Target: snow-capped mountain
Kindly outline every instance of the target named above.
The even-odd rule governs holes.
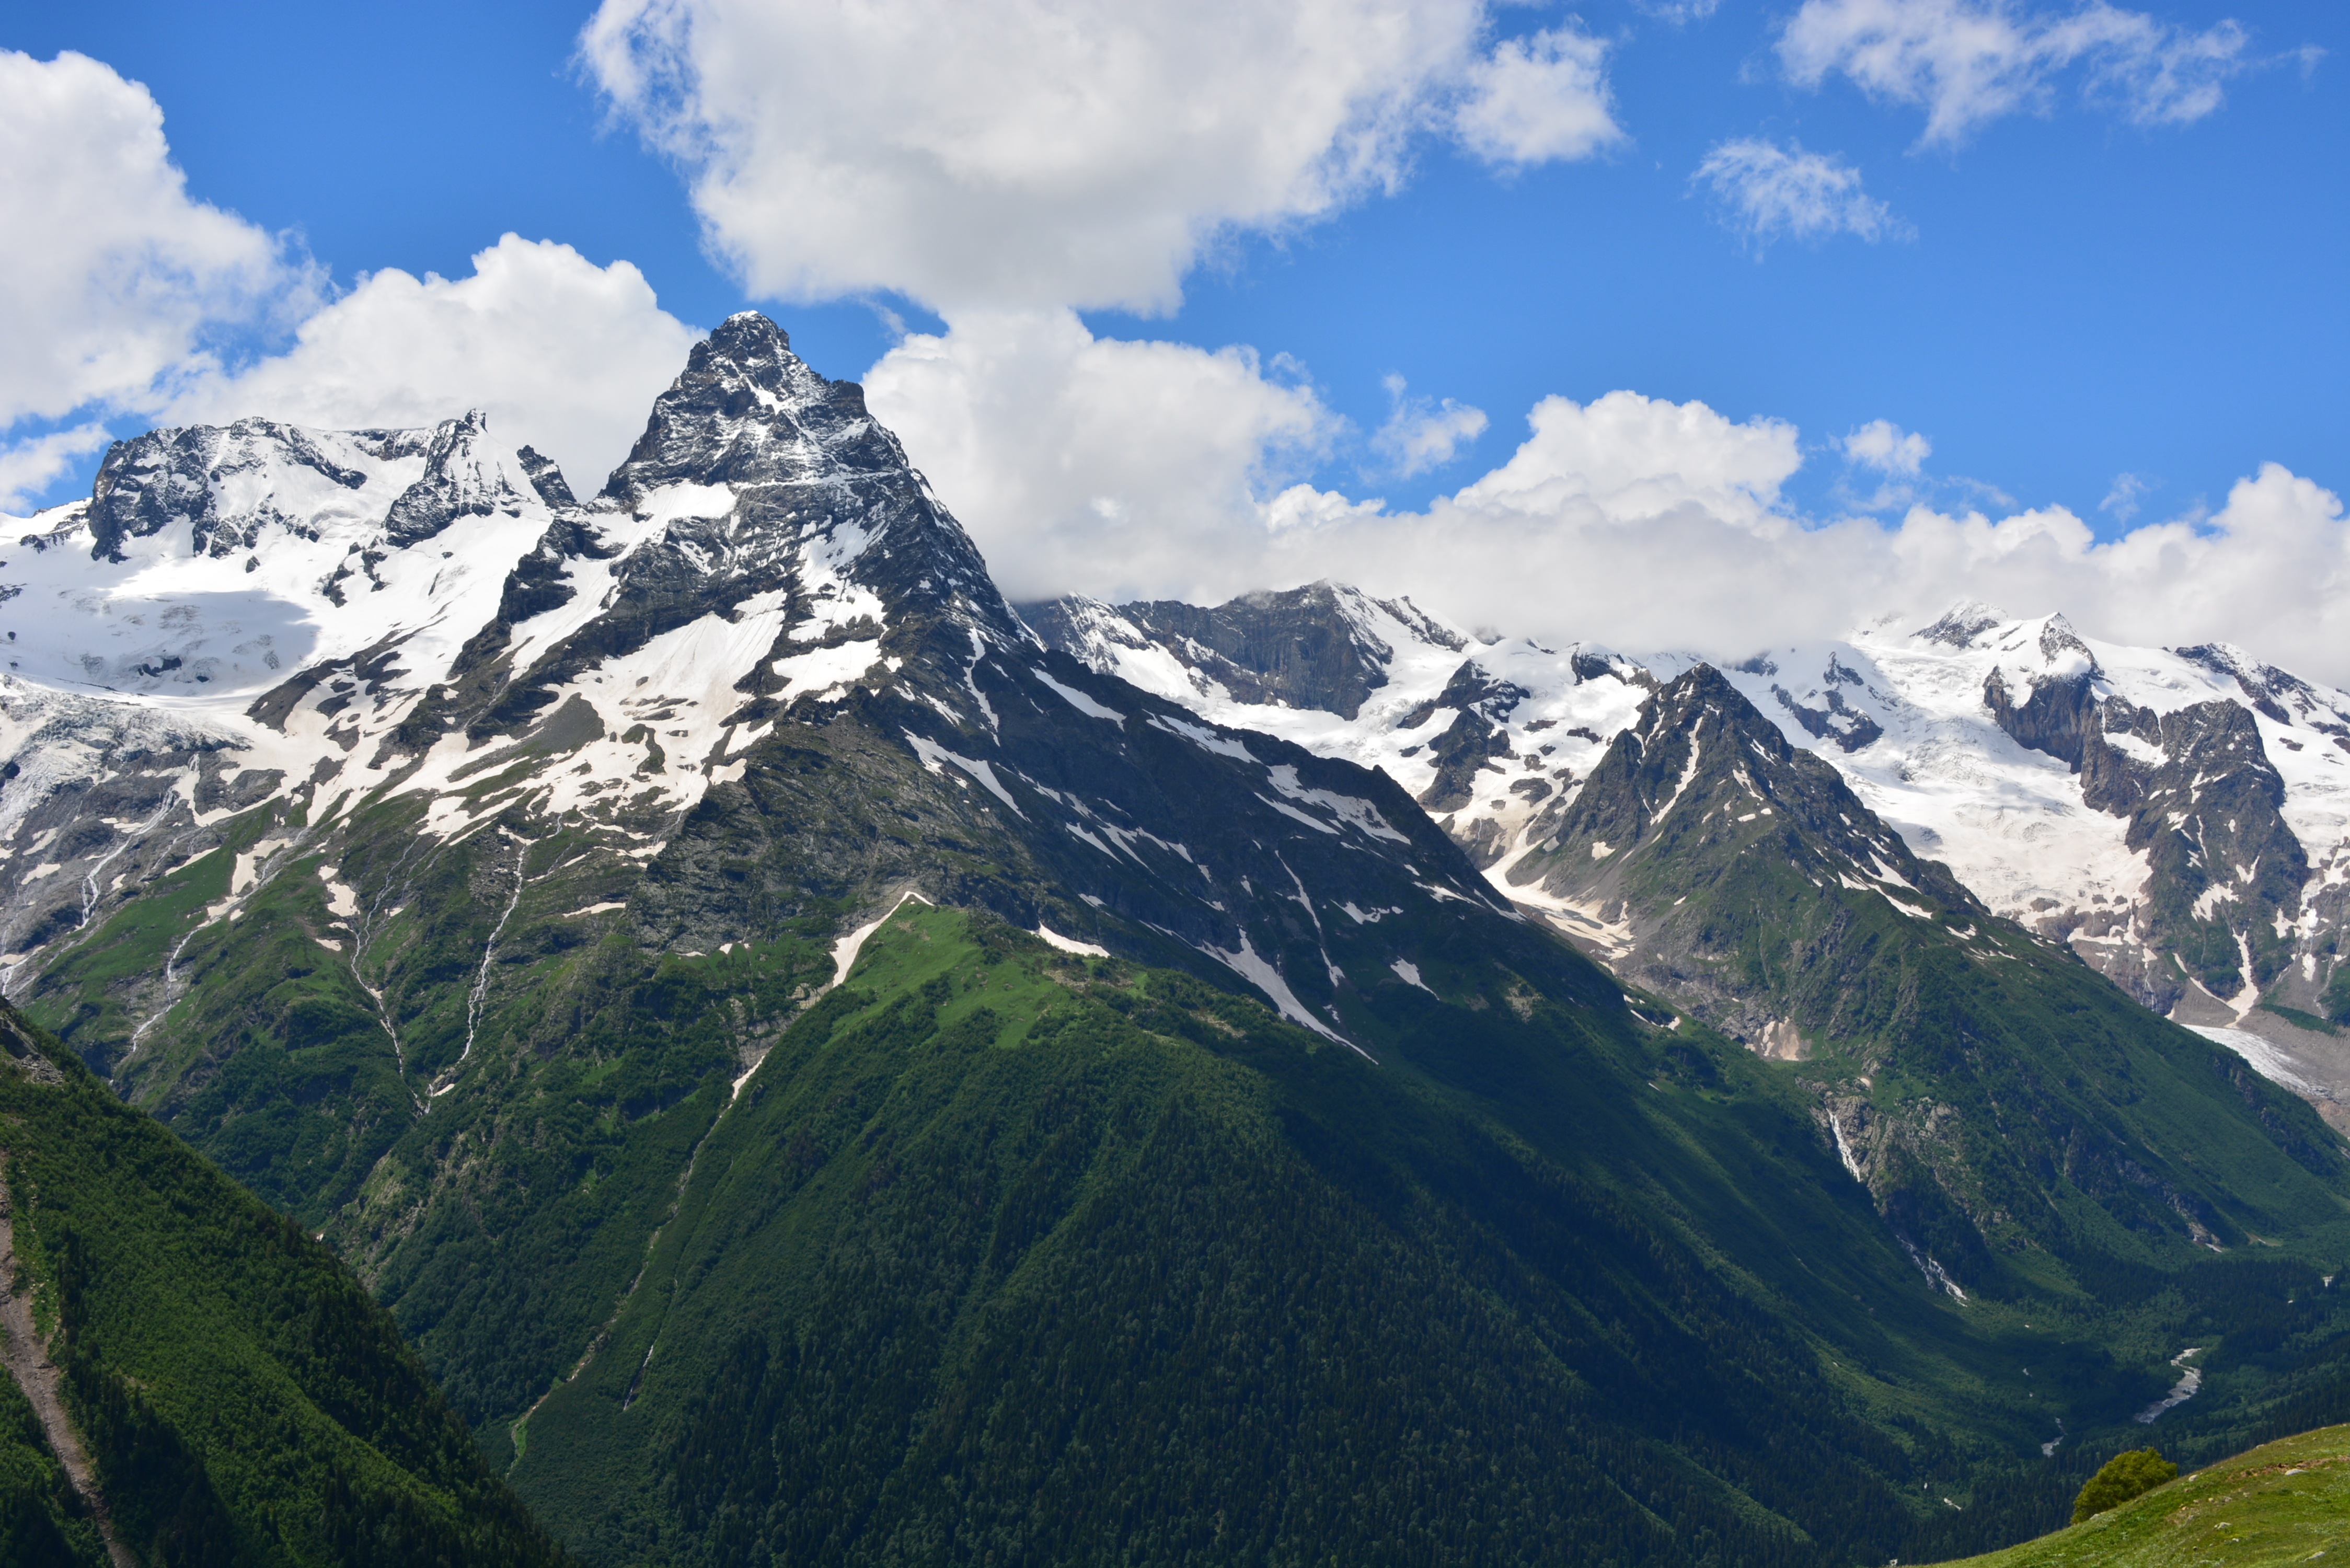
[[[1826,760],[1918,857],[1945,863],[1982,905],[2074,951],[2153,1009],[2220,1034],[2278,1079],[2322,1096],[2350,1098],[2350,1054],[2322,1030],[2324,1016],[2350,1012],[2350,977],[2336,954],[2350,874],[2350,695],[2301,680],[2230,646],[2138,649],[2081,637],[2059,614],[2021,620],[1970,603],[1935,616],[1887,615],[1837,639],[1765,651],[1721,672],[1797,746]],[[1513,899],[1544,911],[1596,954],[1609,952],[1594,911],[1560,904],[1537,869],[1610,740],[1631,725],[1648,694],[1699,661],[1670,651],[1633,659],[1597,647],[1477,639],[1407,603],[1321,584],[1247,597],[1214,609],[1065,600],[1023,608],[1042,635],[1098,669],[1183,701],[1223,724],[1267,731],[1387,772],[1426,806]],[[1249,658],[1274,626],[1302,621],[1350,651],[1345,684],[1269,678]]]
[[[1206,607],[1035,606],[1018,615],[857,387],[817,376],[764,317],[735,317],[697,346],[623,464],[585,500],[477,415],[426,431],[317,432],[260,422],[153,433],[110,452],[90,501],[26,522],[0,557],[0,984],[114,1089],[322,1236],[359,1272],[533,1502],[559,1501],[615,1563],[650,1540],[731,1561],[744,1553],[713,1521],[767,1509],[782,1461],[812,1498],[889,1496],[947,1426],[1053,1388],[1035,1444],[1067,1449],[1101,1411],[1105,1428],[1247,1446],[1234,1486],[1339,1433],[1359,1449],[1362,1366],[1428,1365],[1425,1431],[1534,1432],[1527,1455],[1659,1454],[1670,1498],[1716,1465],[1729,1520],[1790,1521],[1823,1543],[1819,1562],[1911,1552],[1909,1440],[1832,1435],[1852,1407],[1931,1413],[1917,1391],[1963,1366],[1960,1436],[2012,1340],[1970,1297],[2124,1310],[2147,1334],[2146,1268],[2199,1266],[2272,1237],[2308,1258],[2350,1189],[2338,1140],[2234,1056],[2162,1021],[2054,945],[2136,955],[2140,970],[2233,1017],[2251,975],[2331,984],[2303,803],[2343,707],[2275,672],[2181,655],[2154,672],[2048,623],[1898,625],[1729,671],[1529,641],[1482,643],[1401,600],[1320,587]],[[2107,1357],[1996,1393],[1997,1442],[2064,1407],[2084,1431],[2125,1424],[2153,1395]],[[1003,1472],[1010,1533],[964,1537],[1035,1556],[1034,1499],[1115,1499],[1138,1470]],[[1194,1373],[1302,1345],[1315,1370],[1271,1403],[1232,1406]],[[2096,879],[1983,852],[2044,827]],[[774,1528],[782,1552],[830,1550],[837,1508]],[[2233,1423],[2324,1369],[2224,1394]],[[1557,1467],[1525,1469],[1511,1496],[1579,1496]],[[1709,1525],[1650,1553],[1659,1562],[1744,1539]],[[1151,1387],[1194,1391],[1128,1422],[1117,1401]],[[1685,1453],[1688,1412],[1731,1411]],[[1427,1322],[1471,1325],[1430,1362]],[[708,1455],[760,1456],[735,1484]]]
[[[289,866],[311,862],[326,901],[313,936],[352,971],[411,1091],[448,1092],[471,1052],[501,944],[536,919],[524,892],[544,881],[580,888],[571,930],[625,926],[653,948],[698,954],[743,940],[776,909],[834,899],[825,926],[874,897],[953,895],[1083,946],[1143,947],[1253,988],[1295,1022],[1337,1041],[1357,985],[1391,985],[1421,957],[1389,917],[1440,902],[1516,917],[1386,780],[1274,742],[1225,736],[1177,705],[1089,695],[1085,667],[1050,656],[1001,599],[978,554],[850,384],[816,376],[764,317],[743,315],[700,345],[626,461],[585,504],[536,452],[498,447],[477,414],[428,431],[322,432],[265,423],[153,432],[109,452],[90,500],[35,518],[9,558],[11,670],[0,686],[0,979],[35,998],[78,986],[103,927],[163,877],[218,859],[221,886],[173,914],[152,967],[118,966],[93,990],[84,1051],[106,1068],[180,1036],[192,965],[225,942]],[[463,1012],[426,1024],[400,1018],[399,926],[473,913],[418,909],[410,878],[461,846],[483,876],[486,952]],[[787,834],[751,795],[798,788],[817,736],[845,736],[870,731],[871,798],[816,795],[841,843],[798,819]],[[939,860],[921,832],[863,822],[877,798],[904,825],[943,807],[963,859]],[[1357,915],[1330,927],[1298,878]],[[738,825],[723,854],[689,818]],[[756,853],[791,862],[749,877]]]

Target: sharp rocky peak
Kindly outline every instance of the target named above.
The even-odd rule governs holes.
[[[1941,865],[1918,860],[1899,836],[1856,796],[1831,763],[1790,743],[1783,731],[1712,666],[1700,663],[1649,696],[1633,726],[1617,736],[1584,785],[1555,805],[1538,846],[1507,874],[1513,886],[1538,882],[1552,897],[1586,898],[1603,881],[1615,888],[1627,861],[1652,846],[1672,855],[1677,894],[1694,868],[1725,864],[1761,839],[1771,840],[1773,860],[1814,873],[1926,892],[1944,907],[1981,914],[1979,906]]]
[[[871,418],[858,383],[826,379],[792,352],[787,333],[764,315],[749,311],[730,317],[691,350],[686,369],[656,400],[647,429],[602,490],[604,500],[632,505],[652,492],[671,484],[734,485],[796,483],[849,472],[871,475],[909,468],[898,440]]]

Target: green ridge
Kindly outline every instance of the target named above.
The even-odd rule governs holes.
[[[97,1472],[119,1539],[151,1568],[347,1563],[559,1565],[564,1560],[494,1474],[382,1310],[327,1249],[241,1189],[145,1114],[120,1104],[65,1049],[0,1003],[0,1148],[22,1290],[62,1378],[63,1403]],[[32,1407],[13,1379],[0,1376],[0,1562],[103,1564],[95,1523],[66,1481]]]
[[[2239,1568],[2273,1568],[2350,1558],[2350,1426],[2334,1426],[2274,1441],[2186,1476],[2055,1534],[1945,1568],[2184,1568],[2224,1563]]]
[[[2086,1296],[1961,1307],[1930,1292],[1813,1134],[1794,1080],[1693,1023],[1613,1034],[1589,1012],[1521,992],[1526,1010],[1403,1009],[1381,1067],[1180,973],[1062,954],[986,917],[909,905],[869,940],[850,979],[788,1029],[701,1143],[671,1219],[584,1369],[556,1386],[515,1432],[514,1484],[591,1562],[692,1564],[802,1561],[1268,1562],[1463,1557],[1495,1562],[1838,1563],[1999,1541],[2062,1518],[2092,1460],[2144,1438],[2129,1416],[2162,1390],[2175,1337],[2271,1291],[2307,1290],[2262,1336],[2213,1354],[2207,1445],[2320,1387],[2349,1314],[2302,1263],[2224,1261],[2144,1278],[2121,1311]],[[2061,1412],[2074,1436],[2056,1459],[2037,1452]]]

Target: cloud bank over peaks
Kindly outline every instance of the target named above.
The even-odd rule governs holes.
[[[190,198],[163,136],[161,110],[146,88],[81,55],[67,52],[47,62],[0,49],[0,232],[10,239],[0,250],[0,432],[23,422],[153,406],[182,379],[218,364],[213,351],[222,335],[267,327],[316,304],[318,275],[279,238],[233,214]],[[43,483],[105,438],[87,419],[75,429],[21,434],[0,456],[0,504]]]
[[[1928,624],[1955,599],[1980,598],[2023,614],[2061,608],[2089,633],[2147,645],[2228,640],[2315,679],[2350,684],[2350,535],[2339,496],[2272,463],[2235,485],[2216,514],[2148,524],[2106,543],[2062,506],[1996,516],[1910,503],[1898,522],[1799,516],[1783,492],[1805,459],[1794,425],[1618,390],[1586,402],[1546,397],[1528,415],[1528,435],[1506,462],[1420,512],[1388,512],[1382,502],[1285,482],[1344,432],[1309,388],[1274,379],[1246,351],[1098,340],[1065,312],[1045,334],[1033,318],[985,321],[907,340],[873,371],[868,398],[975,539],[1015,600],[1080,592],[1116,601],[1171,597],[1201,603],[1330,576],[1412,598],[1461,624],[1554,639],[1590,639],[1637,653],[1673,649],[1722,660],[1834,635],[1887,614]],[[1880,420],[1830,443],[1848,462],[1905,487],[1928,488],[1929,440]]]
[[[1309,386],[1268,373],[1252,349],[1097,338],[1070,310],[966,313],[943,334],[910,334],[866,376],[868,407],[899,435],[941,499],[980,540],[997,581],[1015,599],[1053,596],[1078,584],[1106,597],[1211,595],[1260,567],[1270,516],[1259,501],[1318,463],[1344,428]]]
[[[2248,32],[2231,19],[2199,32],[2100,1],[2062,8],[2003,0],[1806,0],[1781,32],[1775,49],[1789,79],[1815,89],[1831,75],[1843,75],[1872,99],[1917,106],[1927,112],[1919,147],[1956,147],[1992,120],[2018,112],[2045,113],[2054,100],[2059,78],[2078,67],[2083,98],[2139,125],[2184,124],[2213,113],[2223,102],[2223,83],[2250,67]]]
[[[172,422],[224,422],[250,414],[328,429],[424,426],[480,407],[500,440],[535,446],[556,462],[579,494],[593,493],[641,431],[651,402],[675,378],[700,333],[662,310],[639,269],[623,260],[600,268],[568,246],[510,234],[473,256],[473,275],[453,280],[390,269],[364,277],[352,291],[302,322],[291,349],[231,374],[214,372],[194,380],[164,412]]]
[[[974,309],[1172,308],[1190,268],[1223,235],[1288,231],[1405,179],[1415,143],[1432,132],[1449,133],[1482,160],[1510,167],[1586,156],[1618,138],[1602,67],[1606,46],[1570,25],[1489,47],[1490,0],[1065,0],[1065,4],[973,6],[956,0],[605,0],[581,36],[581,57],[617,112],[685,167],[708,242],[758,297],[808,300],[896,290],[951,317]]]
[[[426,425],[483,407],[499,433],[555,456],[574,483],[592,492],[636,438],[651,400],[676,373],[697,334],[660,310],[642,274],[625,261],[600,269],[566,245],[506,237],[474,257],[474,275],[453,280],[382,270],[332,298],[321,269],[255,224],[191,198],[164,137],[162,111],[146,88],[70,52],[47,63],[0,50],[0,234],[39,240],[0,246],[0,511],[19,508],[114,437],[154,423],[226,422],[252,414],[330,429]]]

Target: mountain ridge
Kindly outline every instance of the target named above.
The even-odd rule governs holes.
[[[2215,1446],[2327,1389],[2338,1333],[2323,1273],[2350,1242],[2342,1159],[2314,1115],[1922,864],[1860,789],[1748,702],[1755,680],[1846,740],[1912,722],[1868,690],[1882,658],[1835,656],[1840,707],[1779,670],[1653,670],[1597,647],[1475,644],[1410,605],[1339,587],[1258,597],[1120,644],[1156,687],[1044,644],[889,434],[762,317],[741,316],[698,345],[627,461],[588,502],[469,420],[399,438],[304,436],[362,483],[323,474],[275,427],[182,441],[218,526],[198,549],[194,495],[102,550],[83,505],[47,524],[34,587],[62,607],[26,649],[83,684],[0,684],[0,889],[9,895],[5,985],[96,1071],[345,1255],[516,1484],[598,1561],[815,1548],[884,1556],[925,1539],[972,1558],[1044,1538],[1038,1495],[1066,1497],[1056,1552],[1180,1554],[1111,1528],[1130,1484],[1171,1500],[1263,1487],[1371,1555],[1465,1540],[1475,1522],[1333,1486],[1349,1449],[1347,1409],[1379,1409],[1398,1497],[1575,1498],[1558,1528],[1630,1562],[1716,1551],[1797,1564],[1996,1542],[2063,1505],[2068,1471],[2164,1397],[2182,1334],[2212,1341],[2200,1393],[2163,1430]],[[1633,730],[1664,759],[1700,682],[1754,747],[1672,770],[1715,807],[1765,783],[1806,826],[1747,877],[1753,836],[1594,857],[1606,797],[1671,830],[1699,802],[1634,778]],[[1762,978],[1718,1004],[1661,970],[1644,980],[1576,922],[1671,932],[1643,885],[1566,877],[1553,836],[1593,865],[1710,882],[1709,919],[1747,922]],[[1201,1357],[1305,1343],[1386,1345],[1366,1364],[1404,1402],[1380,1407],[1338,1350],[1285,1364],[1295,1420],[1187,1379]],[[1777,983],[1762,895],[1865,940],[1814,991]],[[1503,1480],[1434,1484],[1461,1461],[1392,1424],[1420,1432],[1522,1430]],[[1105,1471],[1093,1423],[1115,1407],[1121,1428],[1201,1433]],[[1404,1352],[1428,1302],[1461,1332],[1436,1372]],[[2047,1127],[2006,1155],[1995,1140],[2045,1069]],[[273,545],[254,573],[212,548],[232,525]],[[1898,1000],[1912,977],[1939,985],[1962,1029]],[[1619,1453],[1645,1502],[1588,1469],[1584,1452]],[[1966,934],[1897,909],[1936,887]],[[1764,1058],[1745,1006],[1806,1044]],[[1249,1264],[1278,1236],[1299,1262],[1288,1283]],[[1923,1495],[1933,1482],[1982,1503],[1961,1520]],[[1215,705],[1253,661],[1261,703]],[[1060,626],[1110,631],[1118,612],[1076,607]],[[1277,1516],[1255,1513],[1249,1539],[1285,1551]]]

